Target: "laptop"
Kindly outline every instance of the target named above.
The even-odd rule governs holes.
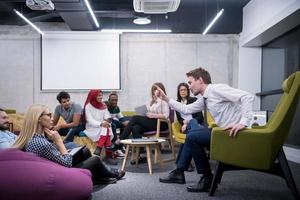
[[[138,114],[136,115],[146,116],[147,111],[148,113],[147,106],[145,105],[141,105],[143,106],[139,106],[135,108],[134,108],[136,113]]]

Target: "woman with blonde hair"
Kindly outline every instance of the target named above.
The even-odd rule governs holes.
[[[165,93],[165,89],[163,84],[159,82],[153,84],[151,88],[150,95],[151,99],[148,106],[147,105],[148,111],[146,115],[147,116],[144,116],[136,115],[131,118],[128,124],[120,135],[120,140],[125,139],[129,137],[132,132],[132,138],[140,138],[142,137],[144,132],[153,131],[155,131],[157,127],[157,119],[168,119],[169,117],[170,112],[168,104],[160,99],[155,95],[156,91],[156,86],[159,86]],[[164,131],[168,129],[168,126],[166,122],[161,122],[160,126],[160,130]],[[138,163],[146,162],[146,158],[140,158]],[[116,141],[116,144],[121,143],[118,141]],[[132,162],[133,165],[136,162]]]
[[[53,126],[51,118],[51,114],[48,107],[44,105],[36,104],[30,107],[27,112],[25,116],[24,122],[20,133],[13,147],[27,152],[31,152],[35,154],[40,157],[42,157],[57,163],[66,167],[74,167],[86,169],[90,170],[92,174],[92,179],[94,184],[101,183],[112,183],[117,181],[115,180],[123,177],[125,173],[122,170],[121,172],[115,171],[113,172],[106,167],[98,157],[91,157],[85,158],[81,160],[74,160],[71,154],[67,150],[64,145],[63,141],[58,132],[51,130]]]

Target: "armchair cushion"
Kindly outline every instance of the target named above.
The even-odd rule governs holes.
[[[175,140],[179,143],[183,144],[185,142],[186,134],[182,133],[181,130],[181,124],[177,121],[176,121],[172,123],[172,129]]]
[[[211,139],[210,155],[212,159],[220,161],[224,163],[246,168],[259,169],[263,170],[271,167],[277,154],[277,151],[276,153],[272,151],[272,134],[268,132],[264,129],[259,128],[247,129],[242,131],[235,137],[230,137],[229,132],[217,127],[218,128],[213,128]]]

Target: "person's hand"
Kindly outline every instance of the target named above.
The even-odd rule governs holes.
[[[45,132],[48,138],[54,142],[56,144],[63,141],[62,140],[62,139],[58,132],[54,130],[51,130],[47,128],[45,128]]]
[[[155,95],[156,96],[161,99],[168,102],[169,100],[169,99],[164,92],[159,86],[155,85],[156,88]]]
[[[234,125],[230,125],[224,128],[224,130],[230,130],[229,134],[230,138],[231,136],[234,137],[237,135],[238,131],[239,131],[245,128],[246,126],[242,124],[236,124]]]
[[[61,127],[58,125],[54,126],[51,128],[51,130],[58,131]]]
[[[183,124],[181,128],[181,132],[185,132],[187,127],[187,124]]]
[[[148,118],[156,118],[155,114],[150,112],[147,112],[146,115]]]
[[[104,121],[99,125],[105,128],[109,128],[110,127],[110,123],[106,121]]]

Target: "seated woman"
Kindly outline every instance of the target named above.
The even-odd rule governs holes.
[[[202,112],[198,112],[191,115],[184,115],[176,111],[176,116],[178,121],[181,125],[181,131],[182,133],[186,133],[186,130],[189,124],[191,128],[191,126],[198,122],[199,124],[203,124],[203,116]],[[182,103],[185,104],[190,104],[196,101],[197,99],[198,98],[192,97],[190,97],[190,92],[189,87],[187,83],[180,83],[177,88],[177,101]],[[176,160],[176,164],[179,159],[184,144],[182,144],[179,149],[178,155]],[[193,171],[193,167],[191,163],[188,170],[189,171]],[[190,119],[194,119],[197,121],[192,120]],[[191,122],[190,125],[189,122],[190,122]]]
[[[50,130],[53,126],[51,118],[51,114],[47,106],[36,104],[38,105],[32,105],[28,110],[25,116],[24,123],[21,131],[15,143],[12,147],[15,148],[36,154],[37,156],[42,157],[57,163],[66,167],[73,167],[87,169],[92,172],[92,179],[94,184],[103,183],[112,183],[121,178],[125,175],[125,171],[112,171],[105,166],[98,157],[91,157],[84,156],[79,159],[73,159],[72,155],[68,153],[67,149],[65,147],[62,139],[57,131]],[[53,143],[49,141],[50,139]]]
[[[150,102],[146,116],[142,116],[136,115],[132,117],[122,133],[120,135],[120,140],[125,139],[129,137],[132,132],[132,138],[140,138],[142,137],[144,132],[151,131],[155,131],[157,127],[157,119],[168,119],[169,117],[170,112],[168,104],[160,99],[156,97],[155,93],[156,89],[155,85],[159,86],[165,93],[165,89],[163,84],[159,82],[158,83],[154,83],[151,88],[151,98]],[[160,130],[164,131],[168,129],[168,126],[166,122],[162,122],[160,125]],[[141,158],[140,157],[139,162],[146,162],[146,158]],[[119,139],[116,143],[116,144],[120,144]]]
[[[111,141],[113,138],[113,133],[111,127],[111,117],[109,111],[107,110],[106,103],[102,102],[103,94],[101,90],[90,90],[84,106],[84,113],[86,125],[85,133],[92,141],[97,142],[97,146],[94,154],[100,156],[102,148],[104,147],[106,156],[105,157],[105,163],[112,164],[116,165],[118,163],[112,159],[112,152],[109,148],[111,147]]]
[[[177,101],[180,102],[184,104],[190,104],[196,101],[198,99],[195,97],[190,97],[190,92],[189,87],[187,83],[180,83],[177,88]],[[203,116],[202,112],[198,112],[191,115],[183,115],[176,111],[176,116],[178,121],[181,125],[182,126],[181,130],[184,134],[185,133],[189,120],[193,118],[196,119],[199,124],[203,124]]]

